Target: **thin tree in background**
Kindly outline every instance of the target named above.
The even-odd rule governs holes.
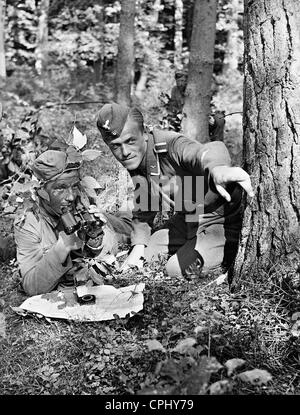
[[[182,127],[185,134],[191,138],[203,142],[208,141],[208,115],[210,111],[211,93],[211,88],[214,60],[214,50],[216,30],[216,18],[217,0],[195,0],[194,6],[193,27],[190,49],[190,54],[188,72],[188,78],[185,103],[183,111]]]
[[[37,44],[35,52],[36,56],[35,69],[40,76],[46,68],[47,60],[47,54],[48,32],[48,20],[49,4],[49,0],[41,0],[39,8],[39,14],[37,34]]]
[[[151,57],[149,53],[145,53],[143,60],[140,65],[140,76],[135,89],[135,96],[141,100],[142,99],[146,89],[146,84],[148,79],[148,75]],[[149,13],[148,17],[152,27],[153,27],[154,29],[158,22],[159,18],[159,11],[163,8],[161,5],[161,0],[154,0],[152,7],[151,14]]]
[[[5,32],[4,28],[5,14],[5,0],[0,0],[0,78],[5,79],[6,77],[6,70],[5,53],[4,36]]]
[[[175,29],[174,44],[175,48],[174,55],[174,65],[176,69],[181,69],[182,67],[182,57],[183,35],[183,1],[181,0],[175,0]]]
[[[135,21],[135,0],[122,0],[122,4],[120,18],[120,26],[118,46],[117,66],[116,77],[116,101],[121,104],[130,105],[131,99],[131,86],[133,81],[134,61],[135,57],[134,54],[134,39],[135,29],[134,25]]]
[[[274,265],[279,257],[286,257],[294,253],[300,233],[299,225],[300,217],[300,39],[300,3],[293,0],[263,0],[255,2],[248,0],[245,3],[245,73],[244,96],[244,146],[245,168],[251,176],[256,195],[246,207],[240,246],[233,271],[234,284],[239,286],[242,281]]]

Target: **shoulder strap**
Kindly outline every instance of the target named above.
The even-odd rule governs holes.
[[[163,155],[167,154],[168,150],[168,142],[172,139],[173,139],[182,135],[182,134],[165,130],[162,130],[158,128],[153,128],[152,135],[153,133],[154,145],[154,151],[159,155]]]

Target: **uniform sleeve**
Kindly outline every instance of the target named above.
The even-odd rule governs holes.
[[[72,262],[69,256],[64,264],[60,263],[56,253],[56,243],[48,250],[45,253],[41,244],[41,236],[40,227],[44,225],[39,222],[35,216],[30,213],[27,217],[23,226],[15,222],[14,231],[17,248],[17,258],[22,278],[22,284],[25,291],[29,296],[45,293],[50,291],[56,286],[60,279],[72,266]]]
[[[212,168],[218,166],[231,166],[231,161],[229,153],[224,143],[219,141],[211,142],[203,144],[183,136],[180,136],[170,140],[168,150],[169,156],[180,166],[184,169],[189,171],[194,174],[201,176],[205,176],[205,173],[210,173]]]

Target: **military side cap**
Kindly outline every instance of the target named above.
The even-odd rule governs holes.
[[[112,103],[110,104],[105,104],[100,110],[98,114],[97,121],[97,126],[104,140],[113,139],[119,137],[123,129],[130,111],[130,108],[116,103]]]
[[[36,177],[41,181],[46,182],[55,178],[67,171],[80,168],[79,163],[77,167],[73,164],[71,168],[68,163],[68,158],[66,153],[62,151],[52,150],[47,150],[38,157],[37,157],[32,166],[32,169]]]

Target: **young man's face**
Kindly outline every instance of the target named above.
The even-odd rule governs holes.
[[[140,165],[145,155],[147,147],[147,139],[143,132],[139,126],[136,122],[129,119],[125,124],[120,136],[117,138],[106,142],[115,157],[126,169],[130,171],[137,169]]]
[[[79,191],[80,179],[78,170],[72,170],[72,171],[64,173],[56,179],[46,184],[45,189],[49,196],[50,201],[49,204],[56,215],[60,215],[66,211],[70,211],[74,209],[76,199],[79,195]]]

